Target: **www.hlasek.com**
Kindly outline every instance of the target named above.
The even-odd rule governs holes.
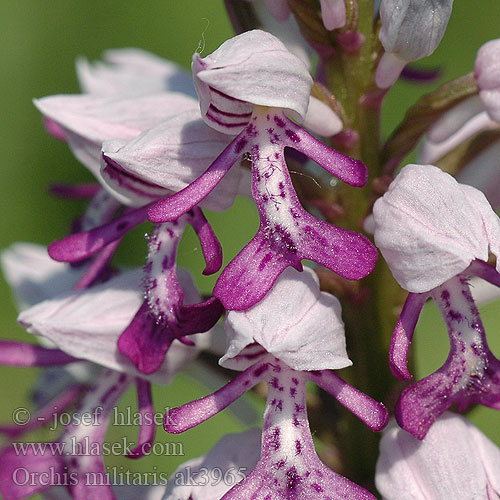
[[[97,442],[91,441],[89,435],[79,440],[74,435],[71,439],[63,441],[53,442],[13,442],[12,446],[17,456],[24,456],[28,455],[37,456],[44,456],[48,455],[57,456],[107,456],[112,455],[117,456],[122,455],[135,456],[147,455],[166,456],[185,456],[182,442],[166,442],[144,443],[137,447],[133,442],[129,442],[126,437],[114,442]]]
[[[19,486],[75,486],[79,484],[90,486],[166,486],[170,482],[174,482],[178,486],[216,486],[223,483],[230,488],[246,478],[247,467],[230,467],[225,470],[217,467],[208,469],[204,467],[193,469],[189,467],[177,472],[169,481],[167,472],[160,472],[156,466],[149,472],[136,472],[126,469],[122,466],[105,467],[105,472],[93,472],[79,473],[75,471],[69,471],[64,468],[49,467],[47,471],[39,471],[33,472],[23,467],[16,468],[12,473],[13,482]]]

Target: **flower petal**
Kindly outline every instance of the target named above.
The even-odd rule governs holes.
[[[144,201],[140,198],[138,203],[134,198],[134,191],[141,187],[133,185],[129,190],[125,181],[130,177],[159,188],[163,188],[163,192],[153,191],[154,200],[182,190],[200,176],[225,148],[229,142],[228,137],[206,126],[199,117],[198,109],[177,114],[159,124],[130,141],[116,141],[105,142],[102,149],[104,160],[102,175],[109,188],[125,202],[136,205]],[[234,169],[207,200],[202,201],[201,206],[210,210],[223,211],[231,205],[238,190],[239,176],[239,169]]]
[[[319,370],[328,368],[335,369],[343,368],[352,364],[347,355],[340,303],[333,295],[320,291],[318,279],[313,271],[306,267],[302,273],[288,267],[281,275],[265,298],[250,309],[243,311],[229,311],[225,322],[229,343],[226,354],[220,361],[221,366],[232,368],[231,359],[237,356],[245,346],[256,342],[274,356],[296,370]],[[255,359],[248,359],[246,366],[238,364],[238,369],[243,369],[255,363]]]
[[[500,450],[468,421],[459,415],[446,413],[435,423],[423,441],[418,440],[395,425],[391,425],[384,433],[380,445],[380,454],[376,470],[376,485],[385,500],[421,500],[432,498],[436,500],[484,498],[490,498],[487,488],[494,485],[497,495],[500,491],[499,483]]]
[[[195,93],[190,75],[181,67],[152,53],[137,48],[109,49],[103,53],[103,61],[91,63],[83,57],[77,60],[76,68],[79,81],[83,92],[93,94],[114,96],[118,94],[150,94],[164,91],[181,92],[195,97]]]
[[[431,165],[407,165],[391,184],[386,194],[375,203],[373,212],[375,220],[375,242],[380,249],[398,283],[407,290],[416,293],[423,293],[440,285],[452,277],[465,270],[474,259],[488,260],[488,248],[497,253],[499,246],[500,222],[482,193],[468,186],[458,184],[454,178]]]
[[[228,434],[221,438],[211,450],[204,456],[190,460],[178,467],[169,480],[165,495],[163,500],[218,500],[237,482],[245,478],[247,474],[256,464],[260,455],[260,430],[252,429],[243,433],[237,434]],[[196,476],[206,470],[210,477],[217,478],[218,471],[224,471],[227,480],[212,481],[202,484],[202,482],[193,484],[187,479]]]
[[[273,35],[259,30],[253,30],[234,37],[223,44],[214,52],[203,59],[196,53],[193,58],[193,72],[196,89],[200,98],[202,116],[208,125],[220,131],[236,135],[245,127],[249,120],[253,105],[267,106],[287,109],[295,119],[304,119],[307,109],[312,80],[307,69],[299,58],[294,55]]]
[[[15,295],[20,309],[26,308],[72,288],[78,281],[82,274],[81,270],[74,269],[62,263],[53,261],[47,253],[46,247],[30,243],[15,243],[1,253],[1,264],[4,277],[11,287]]]
[[[130,361],[119,353],[117,346],[118,337],[131,321],[143,302],[143,295],[141,291],[142,269],[123,273],[103,284],[94,286],[90,289],[75,293],[70,292],[39,304],[22,313],[19,317],[21,324],[27,328],[30,333],[34,333],[50,340],[66,353],[94,362],[115,370],[141,376]],[[196,355],[198,350],[178,344],[172,346],[165,362],[160,369],[148,378],[166,384],[174,374]]]
[[[474,75],[480,90],[479,96],[491,118],[497,122],[500,122],[500,39],[495,39],[488,42],[480,48],[476,57],[474,69]]]
[[[346,21],[346,11],[345,0],[320,0],[322,20],[324,25],[326,29],[330,31],[341,28],[345,25]]]
[[[57,95],[35,100],[34,103],[44,116],[59,125],[74,155],[99,178],[101,146],[103,141],[113,139],[131,140],[145,130],[174,114],[195,109],[197,104],[194,99],[183,94],[165,93],[155,95],[133,96],[114,96],[108,97],[89,95]]]

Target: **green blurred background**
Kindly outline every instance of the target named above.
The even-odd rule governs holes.
[[[233,34],[221,0],[126,0],[22,0],[14,1],[0,0],[0,140],[2,156],[0,160],[1,211],[0,249],[16,241],[30,241],[45,244],[66,234],[71,220],[82,210],[82,204],[51,199],[45,191],[50,182],[79,182],[91,180],[90,175],[73,157],[65,145],[48,136],[42,127],[40,115],[31,103],[32,98],[59,93],[75,93],[79,92],[74,70],[75,57],[82,55],[96,60],[106,48],[142,47],[189,68],[192,53],[200,46],[205,46],[204,56]],[[499,36],[500,3],[496,0],[481,0],[481,2],[456,2],[447,34],[436,53],[422,64],[443,67],[443,82],[472,70],[476,50],[482,43]],[[245,428],[232,415],[223,415],[179,437],[169,437],[159,431],[158,441],[182,441],[186,457],[150,458],[124,465],[134,470],[151,471],[154,466],[169,474],[185,459],[205,452],[224,432]],[[239,199],[229,214],[213,214],[210,218],[222,242],[226,261],[238,251],[256,230],[258,220],[250,200]],[[429,306],[419,324],[416,339],[420,376],[429,373],[442,364],[447,354],[447,338],[444,326],[435,309]],[[29,390],[36,376],[35,369],[0,368],[1,387],[0,422],[9,422],[13,408],[27,405]],[[385,100],[383,128],[385,137],[403,116],[405,111],[421,94],[434,88],[437,84],[420,86],[399,82]],[[207,389],[183,375],[172,387],[154,389],[157,407],[174,406],[205,394]],[[0,329],[2,337],[32,340],[16,323],[16,311],[7,285],[0,277]],[[472,410],[472,418],[491,437],[500,443],[500,414],[491,410],[480,408]],[[482,309],[483,317],[494,352],[500,354],[500,314],[498,305],[492,304]],[[193,266],[199,277],[202,267],[199,246],[191,233],[183,240],[179,254],[181,262]],[[121,262],[142,264],[145,247],[142,228],[128,239],[127,251],[119,254]],[[213,283],[212,279],[200,277],[198,284],[207,292]],[[133,394],[128,393],[124,405],[135,405]],[[130,439],[134,439],[136,429],[130,429]],[[35,439],[46,439],[44,435],[37,434]],[[115,463],[125,464],[124,459]]]

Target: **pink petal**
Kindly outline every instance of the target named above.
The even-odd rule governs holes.
[[[346,13],[345,0],[320,0],[322,20],[324,25],[326,29],[330,31],[336,29],[342,28],[346,22]]]
[[[306,113],[312,81],[307,69],[299,58],[294,55],[274,36],[259,30],[254,30],[239,35],[225,42],[215,52],[202,59],[196,53],[193,58],[193,72],[197,91],[201,101],[202,115],[207,124],[221,131],[235,135],[243,129],[248,122],[252,107],[245,107],[244,103],[288,109],[294,118],[303,119]],[[223,116],[230,118],[237,115],[239,121],[225,120]],[[213,110],[218,117],[214,120],[209,119]]]
[[[499,481],[500,450],[468,421],[463,417],[447,412],[435,423],[423,441],[419,441],[408,433],[392,424],[384,433],[380,446],[381,453],[377,463],[376,476],[376,487],[386,500],[423,500],[429,498],[437,500],[447,500],[451,498],[490,498],[487,492],[488,487],[494,486],[498,495],[500,490]]]
[[[195,96],[190,75],[178,65],[146,51],[136,48],[108,49],[103,55],[103,62],[90,63],[84,58],[79,59],[76,66],[78,78],[83,92],[93,94],[114,96],[118,94],[150,94],[165,91],[181,92]]]
[[[375,220],[375,241],[388,263],[395,278],[402,287],[414,293],[423,293],[440,285],[452,277],[465,270],[474,259],[487,260],[489,248],[494,252],[498,252],[500,223],[482,193],[468,186],[458,184],[453,177],[430,165],[407,165],[391,184],[386,194],[375,203],[373,212]]]
[[[115,193],[126,203],[137,205],[145,201],[141,198],[134,199],[144,191],[147,199],[148,190],[152,187],[162,188],[163,192],[155,190],[150,193],[156,199],[182,190],[200,176],[225,148],[229,142],[229,138],[205,125],[201,119],[198,110],[190,110],[173,116],[130,141],[111,141],[103,144],[104,166],[102,173],[104,180]],[[202,208],[219,211],[223,211],[231,205],[238,190],[239,177],[239,169],[236,169],[223,181],[218,189],[202,203]],[[129,186],[130,178],[149,184],[144,186],[133,184]]]
[[[30,243],[15,243],[1,253],[1,264],[4,277],[11,287],[21,309],[35,304],[72,288],[81,277],[82,271],[73,269],[66,265],[53,260],[48,256],[46,247]]]
[[[155,125],[162,120],[174,114],[195,109],[197,101],[183,94],[163,93],[154,95],[134,96],[122,96],[66,95],[51,96],[33,101],[44,116],[57,124],[63,130],[65,138],[76,157],[99,178],[101,144],[106,140],[117,139],[131,140],[145,130]]]
[[[218,441],[214,447],[205,455],[188,461],[178,467],[169,480],[165,495],[163,500],[176,500],[219,499],[236,483],[243,479],[256,464],[260,454],[260,430],[252,429],[240,434],[228,434]],[[205,484],[201,481],[193,484],[186,479],[197,476],[206,470],[210,476],[217,479],[219,471],[226,471],[226,480],[210,481]]]
[[[310,268],[305,268],[303,274],[291,268],[286,268],[278,279],[271,290],[262,301],[246,311],[229,311],[225,324],[229,339],[229,345],[225,355],[219,362],[222,366],[232,367],[231,359],[239,355],[243,348],[256,342],[274,356],[296,370],[319,370],[328,368],[337,369],[352,365],[345,349],[345,339],[340,304],[334,296],[320,291],[317,277]],[[246,359],[246,365],[238,364],[238,369],[244,369],[254,363],[255,359]]]
[[[500,122],[500,39],[495,39],[488,42],[479,49],[476,59],[474,69],[474,74],[480,91],[479,96],[491,118],[497,122]]]
[[[91,361],[115,370],[141,376],[132,363],[118,352],[117,339],[130,323],[143,302],[143,294],[141,290],[142,270],[137,270],[121,274],[100,285],[94,285],[91,289],[78,292],[69,292],[41,303],[23,312],[19,317],[19,321],[30,333],[34,333],[48,339],[67,354]],[[166,360],[158,371],[147,378],[164,384],[168,382],[174,374],[196,355],[197,349],[179,344],[172,346]]]

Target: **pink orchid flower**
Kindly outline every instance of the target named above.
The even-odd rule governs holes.
[[[203,59],[197,54],[193,57],[193,70],[203,118],[207,124],[219,131],[236,136],[204,173],[186,188],[170,197],[152,205],[148,213],[151,221],[160,222],[175,220],[204,200],[219,183],[242,154],[248,151],[252,162],[252,192],[260,214],[261,224],[257,233],[251,241],[225,269],[217,281],[214,292],[226,309],[243,310],[255,304],[265,296],[281,272],[289,266],[302,270],[301,259],[310,259],[328,267],[348,279],[360,279],[372,271],[377,255],[370,242],[359,234],[332,226],[311,216],[302,207],[293,188],[284,157],[284,147],[291,147],[316,161],[330,173],[355,186],[363,186],[366,182],[367,171],[364,164],[330,149],[289,119],[283,111],[298,119],[304,118],[308,105],[312,80],[302,62],[287,50],[282,43],[270,34],[256,30],[235,37],[225,43],[212,54]]]
[[[444,365],[434,373],[408,387],[402,392],[396,406],[395,415],[399,424],[419,439],[423,438],[435,420],[454,403],[461,411],[473,402],[500,409],[500,363],[489,350],[482,322],[470,291],[469,280],[470,276],[478,276],[496,285],[500,286],[500,260],[496,269],[487,263],[490,250],[497,257],[500,253],[500,221],[481,192],[470,186],[459,184],[454,178],[431,165],[407,165],[391,184],[386,194],[376,202],[373,211],[375,226],[375,240],[399,285],[410,292],[392,337],[390,352],[390,363],[393,374],[404,381],[412,378],[407,368],[408,353],[417,319],[427,298],[434,300],[447,326],[450,340],[450,353]]]
[[[305,385],[308,381],[312,381],[331,394],[343,405],[374,430],[380,430],[387,424],[388,416],[385,407],[349,385],[331,371],[352,364],[347,356],[339,303],[336,298],[325,292],[320,292],[317,278],[312,270],[307,269],[302,273],[287,268],[278,279],[271,291],[260,303],[245,311],[230,311],[226,319],[229,346],[225,356],[219,361],[223,365],[243,371],[239,376],[213,394],[170,411],[165,420],[165,429],[173,434],[183,432],[199,424],[221,411],[260,381],[268,383],[268,393],[263,427],[261,456],[256,466],[248,476],[225,494],[224,499],[272,498],[277,499],[326,498],[374,499],[370,493],[329,469],[320,461],[315,452],[307,418]]]

